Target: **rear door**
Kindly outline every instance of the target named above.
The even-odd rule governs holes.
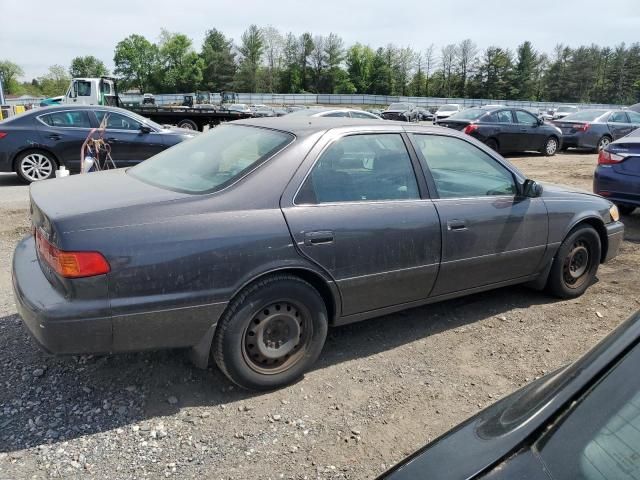
[[[608,128],[611,133],[614,140],[616,140],[630,133],[634,130],[633,126],[630,121],[630,120],[625,111],[616,111],[611,113],[607,121]]]
[[[117,167],[133,166],[165,149],[161,134],[152,129],[148,133],[141,130],[143,123],[130,116],[116,112],[105,110],[95,110],[94,112],[98,123],[101,124],[105,120],[106,129],[104,135],[105,141],[110,145],[112,158]]]
[[[518,143],[522,151],[529,150],[540,150],[544,145],[546,135],[538,123],[538,119],[530,113],[523,110],[514,110],[515,117],[519,133],[518,134]]]
[[[40,123],[38,129],[43,143],[51,149],[57,158],[67,166],[71,171],[79,171],[82,145],[90,133],[92,126],[91,120],[88,110],[74,109],[70,110],[57,111],[37,116]]]
[[[325,134],[323,143],[313,148],[304,167],[292,181],[283,196],[281,205],[293,238],[301,254],[317,264],[335,279],[341,293],[343,316],[426,299],[432,289],[438,270],[441,249],[440,224],[434,205],[426,194],[424,177],[416,176],[415,171],[420,168],[414,155],[409,153],[407,137],[398,129],[391,131],[387,128],[374,131]]]
[[[497,128],[495,136],[498,142],[500,151],[505,152],[516,151],[520,150],[519,137],[519,127],[514,123],[514,119],[511,110],[500,110],[493,113],[496,120],[495,124]]]
[[[413,133],[412,138],[422,161],[429,174],[430,189],[442,226],[443,250],[440,270],[432,296],[443,295],[528,277],[538,272],[547,244],[548,222],[546,206],[541,198],[528,198],[518,195],[517,178],[507,167],[480,148],[461,138],[442,135]]]

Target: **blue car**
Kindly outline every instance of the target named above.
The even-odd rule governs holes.
[[[605,197],[615,203],[622,214],[631,214],[635,208],[640,207],[640,128],[628,135],[613,142],[600,151],[598,162],[594,177],[594,192]]]

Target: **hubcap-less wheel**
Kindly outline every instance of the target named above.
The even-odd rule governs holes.
[[[555,154],[557,150],[558,146],[558,142],[553,138],[549,138],[547,142],[545,148],[546,154],[550,156]]]
[[[283,301],[270,304],[254,315],[244,334],[243,345],[243,357],[251,369],[262,374],[275,374],[285,371],[297,362],[305,353],[312,335],[312,329],[310,320],[296,305],[289,301]]]
[[[598,144],[598,151],[600,151],[607,147],[610,144],[611,140],[609,137],[604,137],[602,138],[601,138]]]
[[[571,288],[577,288],[583,285],[588,277],[587,273],[590,266],[590,253],[587,243],[578,239],[572,246],[568,254],[565,259],[563,271],[563,276],[565,284]]]
[[[22,175],[28,180],[32,182],[43,180],[49,178],[52,174],[54,170],[53,160],[40,153],[30,153],[21,160],[19,168]]]

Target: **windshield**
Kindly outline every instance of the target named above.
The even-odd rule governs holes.
[[[442,105],[444,106],[440,107],[440,111],[456,111],[458,110],[458,106],[456,105]]]
[[[608,112],[605,110],[587,110],[579,112],[566,116],[562,121],[593,121],[605,114]]]
[[[127,110],[126,115],[142,123],[144,123],[156,129],[162,130],[162,129],[166,128],[150,119],[137,114]]]
[[[195,194],[209,193],[220,190],[231,184],[277,152],[293,140],[294,136],[288,133],[268,129],[237,125],[223,125],[164,151],[128,170],[128,174],[144,182],[163,188],[179,192]]]
[[[403,103],[394,103],[389,105],[388,110],[410,110],[411,108],[409,104]]]
[[[471,109],[466,110],[455,114],[448,118],[452,119],[471,120],[475,120],[481,117],[487,113],[488,110],[471,108]]]

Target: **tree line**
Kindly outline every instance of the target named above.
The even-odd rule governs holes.
[[[228,91],[280,93],[357,93],[411,96],[479,98],[562,102],[631,104],[640,101],[640,43],[622,44],[613,47],[593,45],[575,47],[559,44],[550,54],[536,50],[531,42],[525,41],[514,50],[493,45],[481,51],[471,39],[437,48],[434,44],[423,50],[389,44],[375,48],[361,43],[348,46],[338,34],[323,35],[282,33],[273,27],[250,25],[237,43],[215,28],[207,32],[199,51],[187,35],[162,30],[156,43],[135,33],[117,43],[114,54],[114,74],[120,78],[120,90],[134,89],[141,92],[172,93],[202,90],[214,92]],[[108,73],[104,63],[93,56],[75,57],[68,69],[54,64],[48,74],[21,84],[22,68],[8,61],[0,62],[0,70],[10,93],[61,95],[72,76],[100,76]]]

